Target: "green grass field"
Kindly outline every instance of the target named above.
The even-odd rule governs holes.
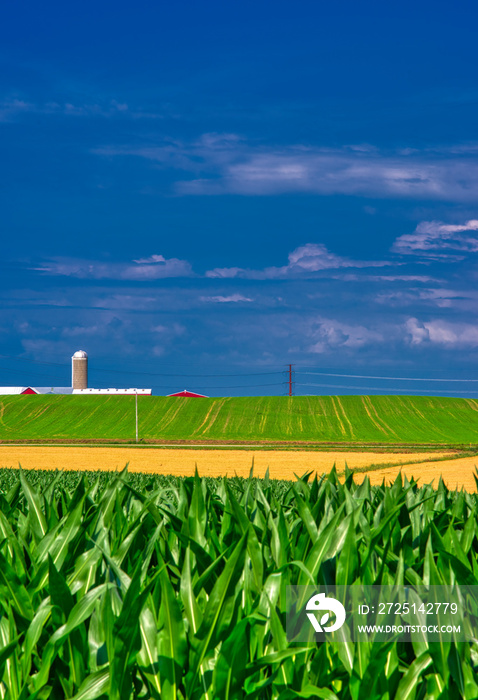
[[[385,396],[317,396],[313,397],[256,397],[193,399],[158,397],[142,397],[138,398],[140,433],[141,440],[237,441],[306,441],[331,443],[426,444],[466,444],[478,442],[478,400],[456,398]],[[135,398],[130,396],[14,396],[0,398],[0,440],[135,440]]]

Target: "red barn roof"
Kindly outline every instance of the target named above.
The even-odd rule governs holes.
[[[168,395],[168,397],[186,397],[209,398],[206,396],[201,394],[188,391],[185,389],[186,390]]]
[[[39,392],[35,389],[31,387],[28,387],[21,391],[21,394],[25,395],[29,395],[38,394]]]

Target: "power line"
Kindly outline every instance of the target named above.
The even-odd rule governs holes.
[[[284,374],[284,370],[279,370],[256,372],[240,373],[236,372],[230,373],[194,373],[188,374],[173,372],[140,372],[133,370],[118,370],[104,367],[90,366],[89,373],[110,373],[119,375],[133,375],[153,377],[215,378],[234,377],[269,376]],[[412,377],[402,377],[370,375],[361,375],[333,372],[319,372],[314,370],[308,370],[304,367],[296,370],[296,373],[303,374],[310,376],[328,376],[333,377],[367,379],[402,381],[433,382],[458,382],[462,383],[471,382],[478,383],[478,379],[434,378]],[[71,365],[64,363],[56,363],[17,357],[6,355],[0,355],[0,359],[6,359],[39,365],[57,367],[64,369],[69,369]],[[4,368],[4,371],[16,372],[13,370]],[[169,363],[160,362],[162,366]]]
[[[126,370],[118,370],[94,368],[90,368],[88,372],[105,372],[125,375],[137,375],[153,377],[179,377],[192,378],[196,377],[207,378],[214,378],[233,377],[264,376],[269,375],[282,374],[282,371],[258,373],[232,374],[186,374],[164,373],[154,373],[138,372]]]
[[[10,374],[20,375],[24,376],[24,371],[7,368],[0,367],[0,372]],[[35,372],[33,369],[32,373],[34,377],[40,377],[43,379],[50,379],[54,381],[59,381],[57,376],[53,377],[50,375],[45,375],[41,373]]]
[[[309,369],[315,372],[318,369],[317,366],[305,365],[300,365],[300,369],[305,371]],[[439,369],[427,368],[427,372],[447,372],[451,370],[445,368]],[[321,365],[320,370],[327,370],[337,372],[338,370],[336,367],[324,366]],[[460,372],[467,372],[471,370],[468,368],[458,367],[453,369],[453,371]]]
[[[324,376],[348,378],[370,379],[402,381],[411,381],[434,382],[478,382],[478,379],[472,379],[432,378],[422,378],[400,377],[382,376],[360,375],[342,374],[336,373],[314,372],[306,371],[300,373],[307,375]]]
[[[358,386],[344,385],[326,384],[304,383],[297,383],[296,386],[312,387],[331,388],[349,389],[358,390],[385,391],[394,392],[398,391],[406,393],[407,389],[401,389],[380,387]],[[433,393],[435,390],[418,388],[417,391],[427,393]],[[460,393],[473,394],[478,393],[478,388],[474,391],[464,391],[460,390]],[[439,390],[442,392],[440,393],[453,394],[457,393],[455,391]]]
[[[211,390],[229,388],[256,388],[274,386],[282,386],[284,383],[279,383],[274,383],[267,384],[247,385],[237,385],[215,386],[208,385],[206,386],[195,386],[196,389]],[[177,385],[168,387],[162,386],[155,386],[155,388],[177,388]]]
[[[250,385],[210,385],[212,384],[197,386],[196,384],[195,388],[209,390],[235,388],[252,388],[259,387],[282,386],[284,382],[275,382],[271,383]],[[158,385],[154,384],[154,389],[177,389],[178,384],[172,385]],[[34,373],[34,377],[40,377],[44,380],[48,379],[56,382],[58,378],[47,375]],[[24,374],[19,370],[13,370],[0,368],[0,372],[3,372],[13,374]],[[165,377],[169,375],[161,375]],[[173,374],[168,376],[174,376]]]
[[[241,373],[215,374],[186,374],[147,372],[140,372],[132,370],[115,370],[110,368],[94,367],[89,367],[89,373],[96,372],[102,372],[126,375],[124,374],[133,375],[167,377],[179,377],[192,378],[197,377],[210,378],[217,377],[221,378],[226,377],[231,377],[266,376],[270,375],[283,374],[283,370],[263,372]],[[0,355],[1,359],[8,359],[42,365],[52,366],[64,368],[70,368],[70,364],[60,363],[54,363],[32,360],[25,358],[17,358],[10,356]]]

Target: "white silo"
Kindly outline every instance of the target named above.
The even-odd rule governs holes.
[[[87,389],[88,385],[88,356],[86,352],[81,350],[74,353],[72,357],[72,389]]]

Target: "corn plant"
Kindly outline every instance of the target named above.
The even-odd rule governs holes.
[[[211,700],[320,698],[326,700],[412,700],[416,698],[472,700],[478,698],[478,642],[435,644],[426,643],[338,644],[329,641],[309,647],[289,643],[285,632],[286,586],[310,583],[385,585],[464,583],[478,585],[477,495],[448,490],[443,483],[420,487],[415,481],[372,487],[367,479],[357,486],[348,470],[343,484],[334,470],[320,478],[307,474],[293,483],[279,485],[269,479],[257,480],[184,478],[132,479],[126,470],[102,480],[81,475],[71,488],[62,473],[51,474],[32,485],[32,475],[21,470],[8,476],[10,487],[0,491],[0,697],[14,700],[109,699]]]

